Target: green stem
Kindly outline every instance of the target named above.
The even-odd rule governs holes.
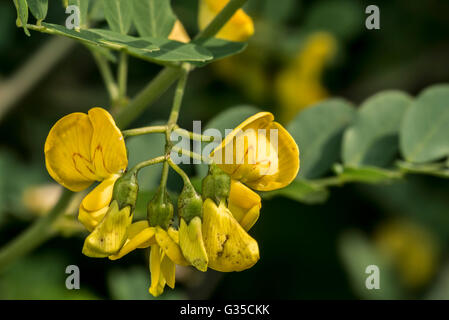
[[[157,99],[177,80],[183,71],[179,68],[166,67],[124,108],[119,111],[116,122],[119,127],[122,128],[127,127],[135,119],[151,104]]]
[[[115,102],[119,96],[119,90],[115,81],[111,70],[106,58],[88,46],[88,47],[91,52],[98,67],[106,88],[108,92],[111,102]]]
[[[122,131],[122,133],[125,138],[133,136],[137,136],[142,135],[153,133],[165,133],[167,129],[167,126],[147,126],[149,127],[145,127],[127,130]]]
[[[118,72],[119,97],[121,99],[122,99],[126,98],[127,90],[128,65],[128,56],[126,52],[121,50]]]
[[[188,64],[182,65],[182,72],[176,88],[174,100],[172,109],[169,118],[167,125],[168,129],[168,136],[176,125],[178,119],[181,106],[187,81],[189,70]]]
[[[200,141],[205,142],[212,142],[216,139],[215,138],[214,136],[209,136],[196,133],[183,129],[179,130],[177,132],[180,136],[188,138],[192,140]],[[180,129],[177,125],[175,128],[175,130]]]
[[[61,216],[67,207],[72,197],[72,192],[65,189],[57,203],[49,213],[35,222],[32,226],[11,241],[0,250],[0,272],[4,271],[6,267],[16,260],[24,256],[52,237],[55,231],[50,226],[54,223],[57,218]]]
[[[205,163],[209,163],[210,161],[210,160],[197,153],[187,150],[177,147],[173,147],[172,150],[173,151],[189,157],[193,159],[196,159],[201,161]]]
[[[184,184],[191,184],[190,180],[187,174],[176,164],[175,164],[171,158],[168,158],[167,161],[171,168],[180,175],[184,182]]]
[[[160,163],[164,162],[166,159],[166,157],[164,156],[162,156],[141,162],[132,168],[130,171],[138,171],[143,168],[149,166]]]
[[[216,17],[212,20],[210,24],[198,34],[195,38],[195,43],[200,43],[205,41],[210,38],[214,37],[231,18],[235,13],[239,9],[249,0],[231,0]]]

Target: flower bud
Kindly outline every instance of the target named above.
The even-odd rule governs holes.
[[[120,209],[122,209],[127,206],[131,206],[131,211],[134,211],[136,203],[139,188],[137,178],[137,172],[133,171],[130,171],[126,173],[115,182],[113,191],[113,195],[112,199],[117,201]]]
[[[209,167],[209,172],[207,176],[203,179],[202,186],[202,194],[204,200],[208,198],[212,199],[218,204],[222,200],[228,198],[230,190],[231,182],[231,177],[217,166],[218,165],[212,164]]]
[[[201,196],[197,193],[192,185],[185,184],[183,189],[179,197],[178,202],[178,209],[179,217],[184,219],[187,224],[195,217],[198,217],[202,219],[202,208],[203,202]]]
[[[156,194],[148,204],[147,209],[147,217],[149,221],[149,225],[153,227],[159,226],[166,230],[168,229],[172,222],[174,208],[167,191],[165,188],[159,188]]]

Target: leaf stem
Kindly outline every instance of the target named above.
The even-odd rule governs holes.
[[[109,64],[106,60],[106,58],[96,51],[88,47],[97,65],[104,82],[106,88],[108,92],[111,102],[112,103],[118,100],[119,96],[119,90],[113,75]]]

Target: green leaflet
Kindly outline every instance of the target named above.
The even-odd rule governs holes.
[[[138,32],[141,37],[152,37],[167,38],[169,35],[177,19],[172,10],[170,0],[126,0],[132,3],[133,11],[133,20]]]
[[[132,3],[128,0],[102,0],[103,2],[104,14],[109,26],[112,31],[123,34],[127,34],[131,28],[132,18]]]
[[[26,26],[28,22],[28,5],[26,0],[14,0],[14,3],[16,7],[17,13],[17,18],[16,23],[18,27],[23,27],[24,31],[27,36],[31,36]]]
[[[342,153],[342,157],[344,165],[358,166],[365,165],[383,167],[391,164],[398,152],[399,146],[399,129],[406,111],[412,101],[411,96],[399,91],[387,91],[376,94],[365,101],[359,108],[353,123],[345,132],[343,140]]]
[[[341,99],[331,99],[322,102],[303,111],[287,126],[287,129],[298,144],[300,151],[300,155],[301,167],[299,172],[298,179],[304,178],[308,179],[317,178],[329,171],[333,164],[339,160],[340,156],[340,148],[342,135],[345,129],[351,122],[355,115],[355,108],[348,102]]]
[[[436,160],[449,156],[449,107],[448,103],[449,99],[449,85],[443,84],[433,86],[426,89],[419,95],[411,106],[406,115],[401,127],[400,146],[401,151],[406,160],[410,162],[422,163]]]
[[[48,0],[27,0],[29,8],[31,12],[38,22],[37,24],[38,24],[46,18],[48,7]]]

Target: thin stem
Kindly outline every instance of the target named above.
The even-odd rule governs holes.
[[[167,162],[168,161],[165,161],[163,167],[161,177],[160,187],[161,189],[165,189],[166,188],[167,180],[168,180],[169,166]]]
[[[149,127],[145,127],[127,130],[123,130],[122,133],[125,138],[133,136],[137,136],[142,135],[154,133],[165,133],[167,129],[167,126],[147,126]]]
[[[162,70],[128,105],[120,110],[117,116],[116,123],[121,128],[127,127],[136,118],[151,104],[158,98],[178,79],[182,72],[183,69],[167,67]]]
[[[173,130],[176,124],[178,119],[181,106],[187,81],[189,70],[187,65],[183,65],[182,69],[183,71],[178,82],[178,84],[176,88],[174,100],[172,109],[170,114],[169,119],[167,124],[169,131]],[[171,133],[171,132],[168,132],[168,136]]]
[[[185,171],[180,168],[177,164],[176,165],[170,157],[169,159],[168,157],[167,162],[173,170],[179,174],[183,180],[185,184],[191,184],[190,180],[188,176],[185,172]]]
[[[200,43],[210,38],[214,37],[231,18],[235,13],[239,9],[248,1],[246,0],[231,0],[216,17],[212,20],[210,24],[198,34],[195,38],[195,42]]]
[[[199,160],[205,163],[209,163],[210,161],[210,160],[203,156],[197,153],[174,146],[172,149],[173,152],[176,152],[189,157],[193,159]]]
[[[183,129],[179,130],[177,132],[180,136],[188,138],[192,140],[200,141],[205,142],[212,142],[216,139],[215,138],[214,136],[209,136],[196,133]],[[175,130],[180,129],[177,125],[175,128]]]
[[[88,46],[88,47],[92,54],[97,65],[104,82],[106,88],[108,92],[111,102],[117,101],[119,95],[119,91],[109,64],[104,56],[100,54],[96,51]]]
[[[71,199],[73,193],[65,189],[57,203],[49,213],[35,222],[32,226],[4,246],[0,251],[0,271],[4,271],[6,267],[16,260],[22,257],[52,237],[55,231],[50,227],[60,215],[61,216],[67,207]]]
[[[131,171],[138,171],[143,168],[149,166],[160,163],[164,162],[166,160],[166,156],[161,156],[159,157],[158,157],[145,161],[139,163],[132,168]]]
[[[121,99],[125,98],[127,93],[127,86],[128,66],[128,55],[125,51],[121,51],[118,72],[119,97]]]

